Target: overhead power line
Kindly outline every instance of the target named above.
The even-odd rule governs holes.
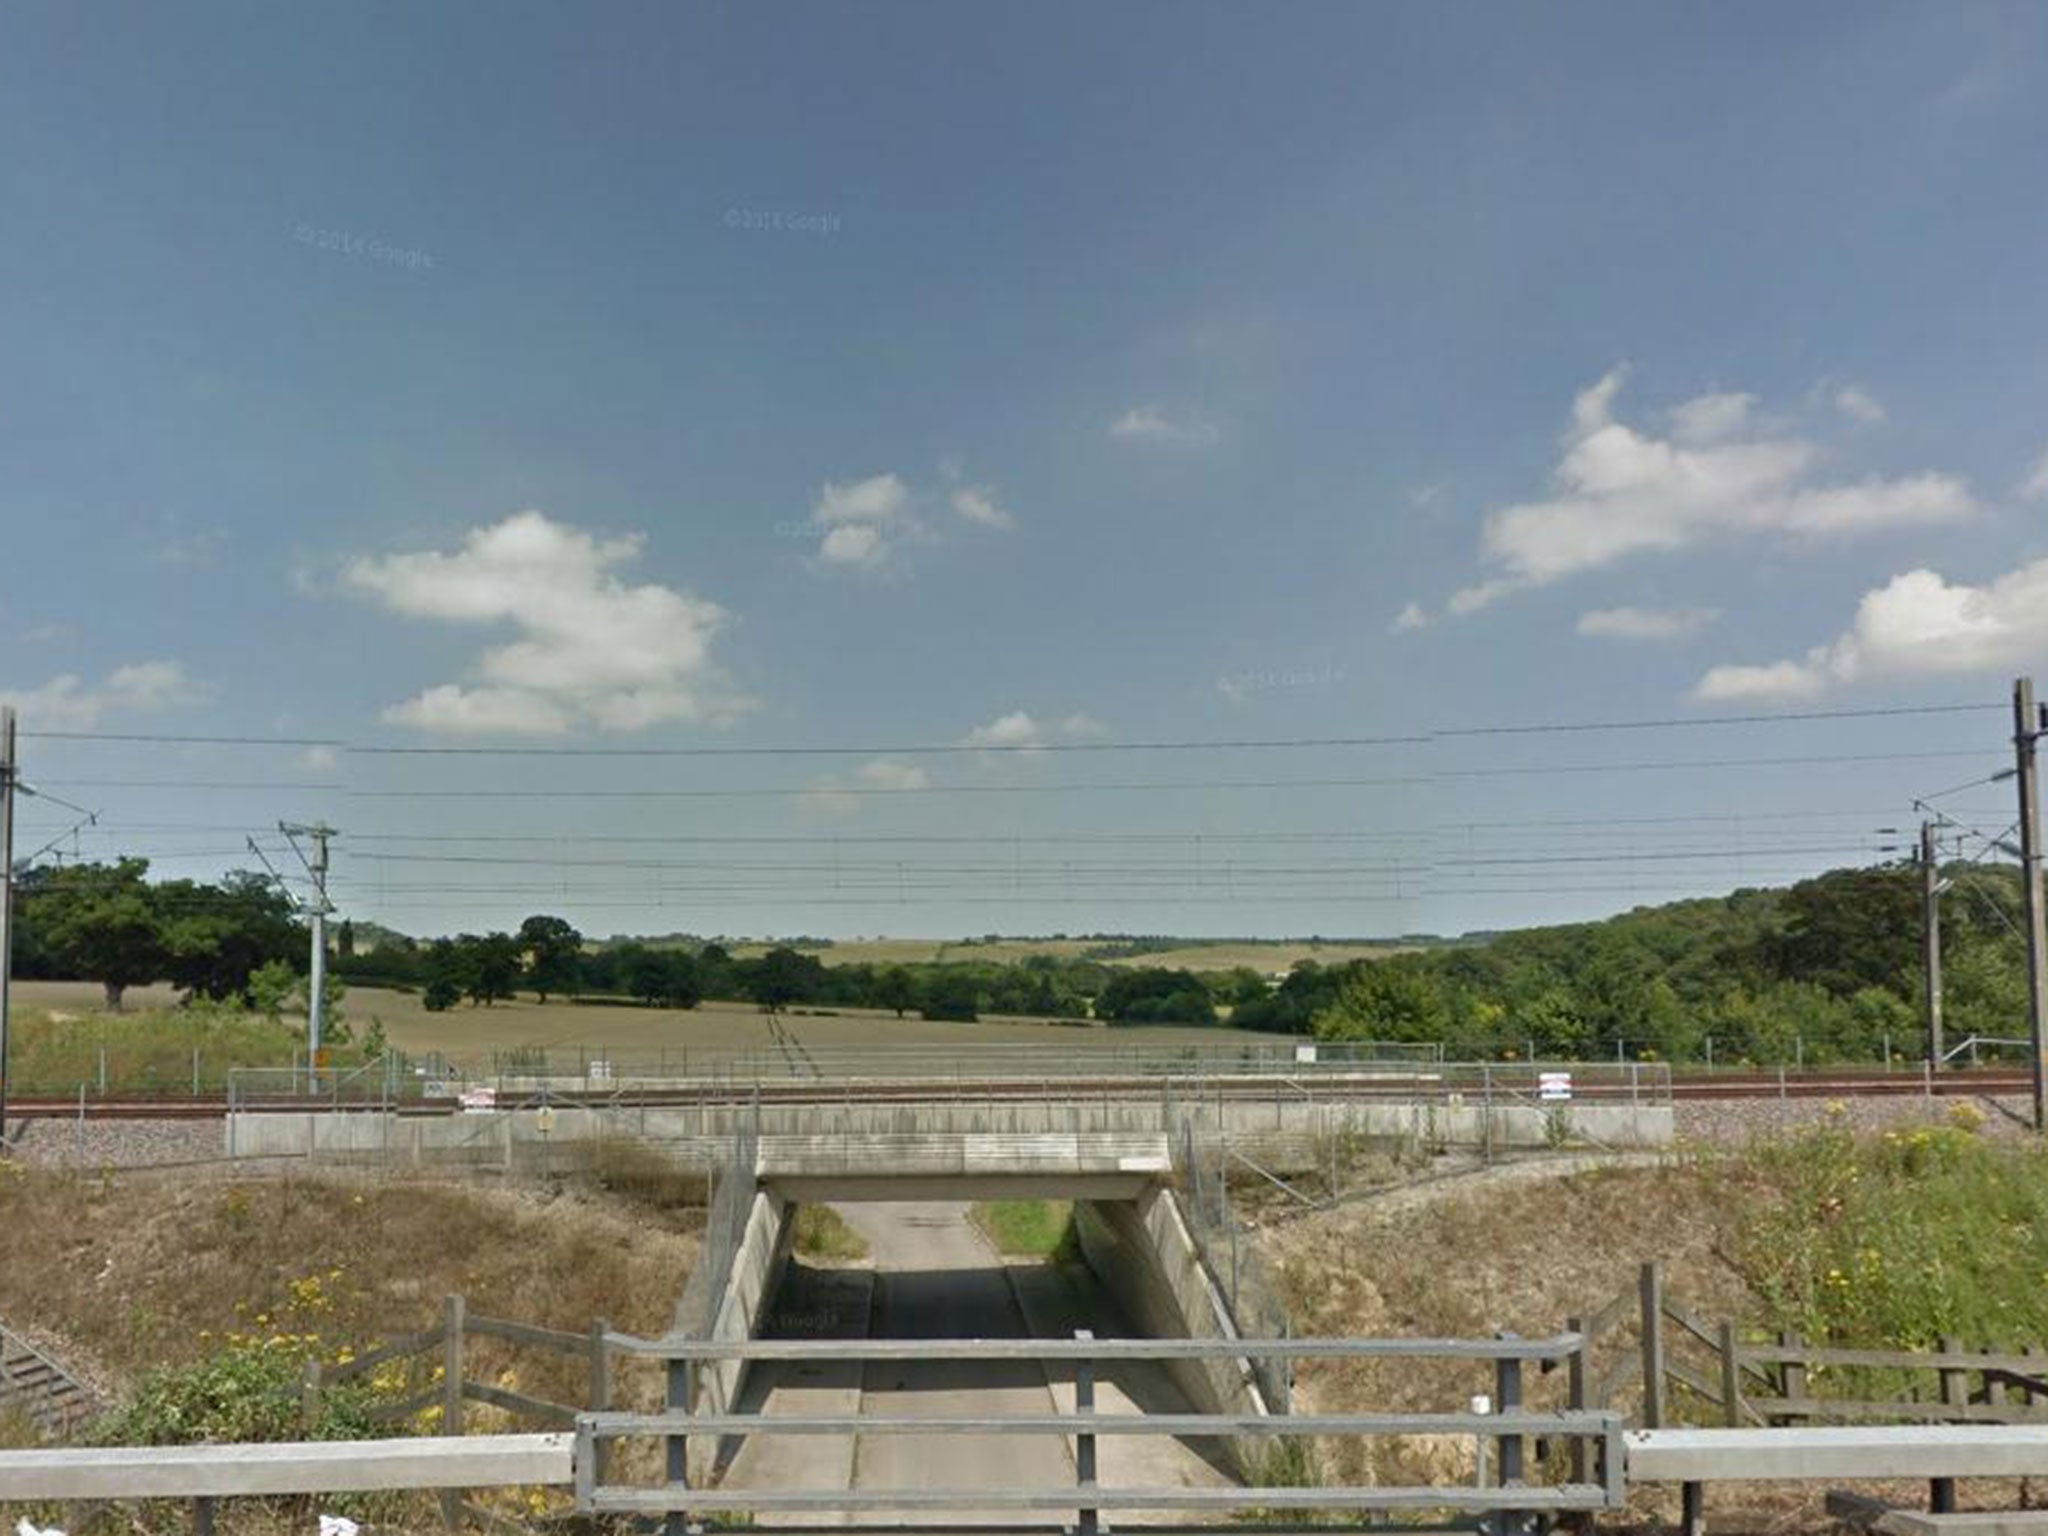
[[[357,743],[342,738],[47,730],[20,732],[24,739],[95,742],[321,748],[368,756],[691,757],[931,755],[935,754],[1136,752],[1337,748],[1424,744],[1439,738],[1743,726],[1958,714],[2000,709],[2000,705],[1956,703],[1724,715],[1428,728],[1392,735],[1308,738],[1238,738],[1199,740],[1022,742],[984,743],[970,741],[872,746],[850,745],[700,745],[669,747],[553,747],[521,744],[454,746]]]

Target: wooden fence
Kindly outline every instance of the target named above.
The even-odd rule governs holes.
[[[1643,1428],[1665,1428],[1672,1415],[1674,1388],[1681,1389],[1709,1411],[1708,1421],[1728,1426],[1889,1421],[2016,1424],[2048,1420],[2048,1356],[2036,1345],[2018,1351],[1971,1347],[1951,1336],[1933,1351],[1844,1348],[1809,1343],[1788,1330],[1769,1343],[1743,1340],[1732,1322],[1705,1320],[1666,1294],[1659,1265],[1643,1264],[1636,1289],[1618,1295],[1588,1317],[1567,1319],[1565,1327],[1583,1338],[1582,1352],[1567,1363],[1571,1406],[1604,1409],[1636,1396],[1636,1422]],[[1814,1380],[1834,1370],[1849,1372],[1849,1384],[1870,1390],[1874,1373],[1897,1373],[1898,1393],[1886,1396],[1823,1395]]]
[[[605,1412],[613,1406],[609,1322],[600,1317],[583,1333],[551,1329],[470,1312],[462,1294],[445,1297],[441,1322],[429,1329],[394,1339],[341,1365],[325,1365],[310,1359],[302,1369],[301,1410],[306,1433],[311,1434],[319,1417],[322,1395],[329,1388],[364,1377],[397,1360],[410,1362],[438,1355],[442,1378],[398,1400],[374,1407],[368,1415],[374,1423],[402,1423],[429,1409],[440,1409],[440,1435],[463,1435],[465,1403],[482,1403],[559,1428],[575,1428],[580,1414]],[[588,1370],[586,1402],[567,1405],[466,1377],[467,1339],[479,1336],[583,1358]],[[451,1526],[456,1523],[462,1494],[448,1489],[441,1494],[444,1517]],[[605,1452],[601,1446],[593,1452],[601,1462]]]

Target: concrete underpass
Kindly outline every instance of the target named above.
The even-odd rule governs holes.
[[[788,1259],[759,1332],[781,1338],[955,1338],[1070,1337],[1078,1327],[1108,1338],[1139,1332],[1098,1278],[1084,1269],[1004,1262],[969,1218],[966,1201],[834,1202],[834,1208],[868,1243],[871,1258],[865,1268],[823,1268]],[[825,1489],[989,1486],[1071,1488],[1076,1474],[1069,1441],[1051,1436],[917,1434],[833,1437],[752,1437],[726,1462],[725,1486]],[[738,1406],[765,1414],[1022,1415],[1074,1410],[1072,1372],[1062,1365],[996,1362],[878,1362],[821,1366],[762,1364],[749,1374]],[[1099,1441],[1098,1476],[1104,1486],[1212,1486],[1230,1481],[1223,1447],[1141,1436],[1105,1436]],[[1201,1411],[1159,1363],[1119,1363],[1098,1372],[1097,1407],[1104,1413]],[[1015,1516],[964,1510],[947,1523],[1003,1523]],[[878,1524],[903,1517],[876,1511],[861,1518]]]

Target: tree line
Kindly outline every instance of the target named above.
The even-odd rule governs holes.
[[[1015,962],[971,961],[825,964],[816,954],[779,944],[754,957],[739,957],[717,942],[590,942],[564,918],[538,913],[513,932],[466,934],[423,941],[380,931],[373,946],[359,953],[346,937],[337,972],[355,984],[416,988],[426,1007],[437,1012],[463,1003],[485,1008],[525,990],[545,1001],[551,996],[627,1001],[686,1010],[707,999],[750,1002],[772,1013],[795,1007],[872,1009],[936,1020],[971,1021],[990,1013],[1127,1023],[1216,1024],[1220,1007],[1267,988],[1262,978],[1248,969],[1212,977],[1159,968],[1126,970],[1083,959],[1034,955]]]
[[[1441,1042],[1452,1057],[1647,1058],[1759,1062],[1854,1060],[1921,1048],[1921,876],[1909,865],[1836,870],[1796,885],[1638,909],[1604,921],[1518,930],[1345,964],[1298,963],[1279,983],[1246,966],[1219,972],[1108,964],[1094,956],[834,965],[788,944],[743,957],[715,942],[590,941],[563,917],[536,913],[515,930],[420,940],[378,929],[359,951],[351,924],[340,924],[333,974],[352,983],[415,989],[428,1008],[489,1007],[520,992],[688,1009],[707,999],[745,1001],[766,1009],[869,1009],[963,1021],[993,1013],[1136,1024],[1217,1025],[1322,1038]],[[150,879],[142,859],[28,871],[19,883],[16,966],[19,975],[99,981],[114,1008],[129,987],[168,980],[194,999],[251,1001],[273,1012],[280,979],[305,970],[309,937],[290,900],[268,877],[240,871],[213,883]],[[1944,871],[1944,981],[1950,1039],[2023,1035],[2027,984],[2013,872],[1958,865]]]

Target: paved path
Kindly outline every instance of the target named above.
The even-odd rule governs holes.
[[[968,1219],[965,1203],[919,1203],[843,1206],[842,1215],[867,1239],[877,1267],[872,1336],[903,1338],[1013,1338],[1030,1336],[1001,1264]],[[1065,1443],[1060,1438],[989,1435],[888,1435],[861,1437],[854,1463],[855,1487],[1071,1487],[1076,1473]],[[909,1416],[1043,1414],[1055,1411],[1044,1370],[1033,1362],[873,1362],[865,1368],[861,1412]],[[950,1524],[1015,1522],[1016,1513],[964,1511],[944,1518]],[[874,1516],[878,1522],[906,1516]]]
[[[861,1288],[866,1275],[793,1265],[767,1331],[789,1337],[968,1338],[1067,1336],[1080,1325],[1107,1337],[1133,1332],[1089,1277],[1064,1277],[1039,1265],[1004,1266],[969,1220],[964,1202],[841,1205],[840,1214],[867,1240],[873,1257],[872,1296]],[[1054,1437],[935,1435],[872,1435],[842,1441],[820,1437],[753,1438],[729,1465],[727,1486],[825,1488],[1072,1487],[1075,1475],[1069,1440]],[[747,1411],[921,1415],[1041,1414],[1073,1408],[1072,1372],[1028,1362],[875,1362],[862,1367],[761,1367],[753,1377],[743,1405]],[[1171,1486],[1221,1483],[1224,1473],[1184,1444],[1141,1437],[1103,1437],[1098,1470],[1104,1484]],[[1097,1388],[1103,1412],[1191,1411],[1163,1369],[1144,1365],[1110,1372]],[[955,1514],[867,1511],[843,1523],[1015,1524],[1017,1512],[963,1510]],[[764,1515],[759,1524],[793,1523]]]

